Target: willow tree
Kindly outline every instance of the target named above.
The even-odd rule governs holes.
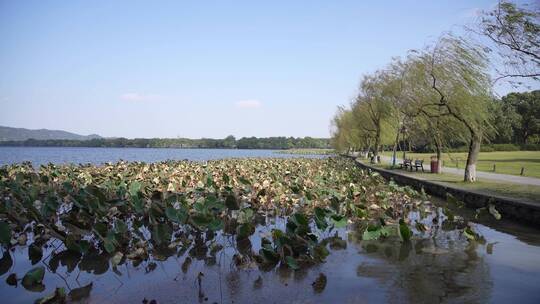
[[[360,84],[360,91],[355,101],[353,109],[354,117],[359,129],[365,134],[369,134],[373,141],[373,148],[372,148],[374,159],[377,160],[382,144],[391,143],[394,132],[393,125],[395,121],[394,113],[395,109],[391,99],[385,90],[387,83],[387,75],[382,71],[378,71],[371,75],[365,75]]]
[[[491,43],[502,64],[494,67],[498,75],[495,81],[505,78],[513,79],[528,78],[536,81],[540,80],[540,6],[537,2],[530,6],[518,5],[508,1],[499,1],[497,5],[491,10],[482,12],[476,27],[469,29],[488,39]],[[516,80],[510,81],[516,84]]]
[[[485,132],[490,126],[489,102],[491,97],[491,84],[487,69],[488,62],[483,49],[464,40],[450,35],[444,35],[433,45],[409,57],[420,71],[416,90],[423,98],[416,100],[416,111],[428,119],[443,119],[447,117],[461,124],[468,132],[468,153],[464,177],[465,181],[472,182],[476,181],[476,165],[481,144]]]
[[[391,118],[386,121],[392,125],[395,136],[392,153],[392,166],[396,166],[396,155],[399,142],[399,136],[402,134],[406,127],[406,120],[408,116],[405,110],[407,101],[404,94],[406,85],[405,81],[408,70],[408,65],[400,60],[398,59],[394,59],[381,74],[381,96],[386,100],[389,105],[388,110]]]
[[[342,152],[346,152],[347,154],[358,146],[359,138],[358,130],[355,127],[353,119],[353,114],[351,110],[343,107],[339,107],[331,123],[331,129],[332,137],[331,139],[332,145],[337,151]]]
[[[468,131],[463,124],[450,116],[442,105],[435,105],[434,102],[440,99],[440,95],[433,89],[430,80],[431,76],[427,74],[426,57],[418,56],[418,52],[413,51],[406,62],[407,67],[402,79],[403,84],[401,113],[402,111],[406,119],[405,127],[410,138],[417,142],[424,142],[429,144],[433,147],[436,154],[437,172],[442,173],[442,153],[450,144],[459,141],[464,143],[468,143]]]

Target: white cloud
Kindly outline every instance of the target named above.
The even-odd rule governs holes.
[[[125,93],[120,96],[120,100],[121,99],[125,101],[136,102],[155,101],[161,97],[158,95],[151,94],[131,93]]]
[[[251,109],[255,108],[259,108],[263,105],[262,104],[259,100],[251,99],[249,100],[243,100],[235,102],[235,106],[238,108]]]

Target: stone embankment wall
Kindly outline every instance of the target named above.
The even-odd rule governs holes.
[[[398,184],[410,186],[419,191],[423,188],[426,193],[445,199],[448,192],[457,199],[465,203],[465,205],[471,208],[477,208],[486,207],[492,203],[503,217],[508,218],[532,225],[540,227],[540,203],[535,203],[504,197],[484,194],[479,192],[451,187],[440,183],[418,179],[413,177],[402,174],[398,172],[374,167],[357,161],[359,167],[377,172],[382,176],[388,180],[392,179]]]

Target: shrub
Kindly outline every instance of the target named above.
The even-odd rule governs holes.
[[[524,144],[520,146],[521,150],[526,151],[540,151],[540,144]]]
[[[492,152],[496,151],[494,147],[489,145],[484,145],[482,146],[481,147],[481,152]]]
[[[494,151],[518,151],[520,150],[520,146],[513,144],[491,144],[493,145],[488,145],[492,147]]]

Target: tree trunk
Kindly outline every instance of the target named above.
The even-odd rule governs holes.
[[[442,150],[442,145],[439,139],[435,139],[436,154],[437,164],[437,173],[440,174],[442,173],[442,156],[441,158]]]
[[[469,145],[469,149],[467,159],[464,177],[464,182],[476,182],[476,164],[478,159],[478,155],[480,150],[482,135],[475,132],[471,134],[471,140]]]
[[[398,129],[395,141],[393,148],[392,161],[392,167],[394,167],[396,166],[397,148],[399,140],[399,135],[401,127]]]
[[[378,156],[379,154],[380,144],[380,140],[381,132],[380,128],[377,128],[375,140],[374,152],[373,156],[374,158],[374,162],[377,163]]]

